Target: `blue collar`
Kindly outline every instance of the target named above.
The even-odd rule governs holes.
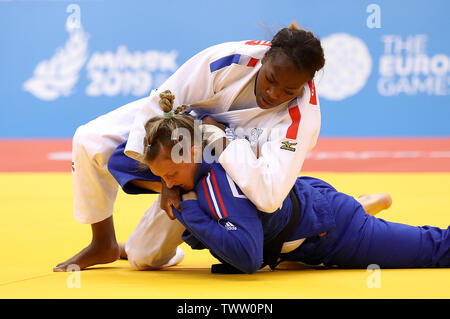
[[[207,163],[203,160],[201,164],[199,166],[195,174],[194,181],[196,186],[200,180],[209,173],[209,172],[212,168],[213,165],[221,165],[215,162],[211,163]]]

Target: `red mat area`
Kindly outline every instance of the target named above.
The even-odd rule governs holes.
[[[0,172],[71,172],[71,157],[72,139],[0,139],[0,148],[2,152],[0,159]]]
[[[303,167],[303,171],[324,171],[347,172],[450,172],[450,138],[319,138],[317,145],[309,155]]]
[[[309,155],[303,166],[303,171],[354,172],[450,172],[450,138],[331,138],[321,137],[314,149]],[[0,139],[1,156],[0,161],[0,172],[71,172],[71,139]]]

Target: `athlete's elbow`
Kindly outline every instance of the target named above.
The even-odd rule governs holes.
[[[247,247],[247,251],[246,255],[242,254],[240,260],[241,263],[239,268],[244,272],[247,274],[252,274],[259,270],[261,267],[263,261],[262,258],[262,250],[258,249],[258,247],[254,246],[250,252]]]
[[[251,259],[253,260],[248,260],[248,261],[241,264],[239,268],[240,268],[240,270],[247,274],[252,274],[258,271],[260,268],[262,264],[262,260],[258,259]]]
[[[248,270],[248,274],[252,274],[256,272],[261,268],[262,264],[262,260],[256,260],[256,261],[252,263],[251,268],[250,266]]]
[[[243,271],[247,274],[252,274],[256,272],[259,268],[249,267],[247,268]]]
[[[278,210],[282,204],[285,198],[281,195],[271,190],[261,190],[254,196],[249,197],[249,198],[259,211],[266,213],[272,213]]]
[[[278,210],[280,207],[283,201],[283,200],[274,199],[266,198],[267,199],[262,199],[261,201],[254,203],[258,210],[265,213],[272,213]]]

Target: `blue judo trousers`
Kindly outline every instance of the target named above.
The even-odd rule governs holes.
[[[299,261],[312,265],[336,266],[346,268],[364,268],[374,263],[382,268],[403,268],[450,267],[450,228],[444,229],[428,226],[418,227],[386,221],[366,214],[361,204],[352,197],[340,192],[324,181],[309,177],[297,178],[293,190],[300,203],[300,221],[287,241],[307,238],[298,248],[281,256],[283,260]],[[181,201],[181,212],[173,209],[174,215],[187,228],[181,238],[194,249],[208,249],[221,260],[246,273],[253,273],[262,266],[264,244],[269,242],[279,234],[289,222],[293,206],[289,195],[283,202],[280,208],[271,214],[258,211],[226,173],[220,164],[202,162],[198,168],[195,178],[195,191],[199,200]],[[108,166],[111,173],[127,193],[136,194],[149,192],[133,186],[130,182],[134,179],[156,181],[160,179],[149,171],[138,170],[138,163],[122,154],[126,141],[111,154]],[[325,231],[327,235],[320,237]]]
[[[329,203],[329,208],[334,216],[335,224],[325,237],[313,236],[305,240],[299,248],[283,257],[289,260],[295,260],[314,265],[322,263],[327,266],[338,266],[344,268],[365,268],[372,263],[384,268],[450,267],[450,226],[446,229],[428,226],[418,227],[397,223],[390,222],[368,215],[360,204],[354,198],[339,192],[327,183],[317,179],[307,177],[298,179],[295,187],[301,198],[302,188],[307,184],[322,193]]]

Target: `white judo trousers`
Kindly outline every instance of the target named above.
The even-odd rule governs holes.
[[[119,186],[117,182],[107,169],[107,165],[110,155],[120,143],[127,139],[136,115],[138,111],[149,98],[145,97],[114,110],[91,121],[79,127],[75,132],[72,143],[72,160],[73,170],[72,175],[74,198],[74,218],[81,223],[92,224],[99,222],[111,216],[113,209]]]
[[[119,186],[117,182],[107,169],[107,165],[110,155],[118,145],[128,138],[130,128],[138,111],[148,99],[147,97],[123,106],[92,121],[78,128],[73,138],[72,160],[74,164],[74,169],[72,174],[74,197],[74,216],[77,221],[88,224],[93,224],[108,218],[112,215]],[[145,213],[126,245],[126,250],[130,264],[135,269],[139,270],[166,267],[180,262],[184,255],[183,251],[178,247],[181,243],[181,235],[185,227],[176,220],[170,220],[165,212],[160,207],[160,195],[157,199]]]

